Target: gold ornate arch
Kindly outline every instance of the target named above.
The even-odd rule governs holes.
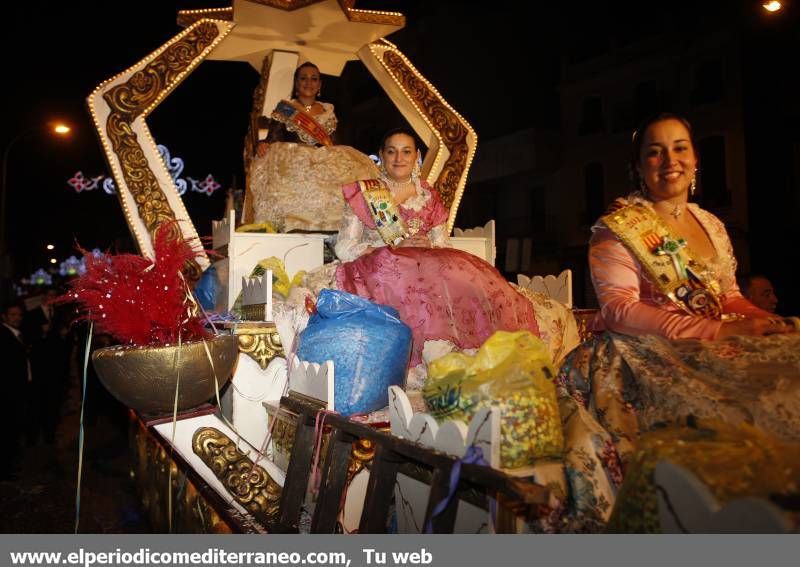
[[[118,190],[118,196],[125,217],[141,253],[153,257],[152,236],[161,224],[174,221],[184,237],[203,251],[198,235],[146,123],[147,116],[204,60],[209,57],[239,22],[236,9],[241,8],[242,17],[256,17],[252,10],[245,8],[255,3],[236,0],[232,8],[180,12],[178,19],[189,26],[135,65],[100,84],[87,98],[87,104]],[[425,178],[440,190],[450,210],[448,228],[452,229],[477,142],[477,136],[467,121],[457,113],[394,45],[383,39],[366,42],[356,53],[429,148],[423,167]],[[355,10],[351,0],[336,0],[353,30],[351,42],[405,24],[401,13]],[[286,9],[286,3],[301,16],[303,10],[325,9],[330,18],[330,0],[307,2],[303,0],[258,0],[264,10]],[[341,68],[348,57],[344,51],[331,54],[330,68]],[[204,253],[192,270],[194,276],[210,264]],[[233,59],[241,60],[241,53],[227,46]],[[324,44],[325,37],[318,37],[314,42]]]
[[[141,253],[153,257],[152,236],[162,223],[176,221],[175,227],[199,250],[203,250],[195,228],[192,223],[146,123],[146,118],[216,46],[229,32],[234,25],[226,22],[201,19],[133,66],[99,85],[87,99],[87,105],[117,187],[117,194],[127,221]],[[203,254],[190,274],[196,276],[208,265],[208,260]]]
[[[439,190],[450,211],[447,230],[452,230],[463,193],[467,176],[477,145],[477,135],[468,122],[450,106],[434,87],[392,43],[382,39],[371,43],[359,50],[358,55],[415,131],[428,146],[429,150],[423,165],[423,176]]]

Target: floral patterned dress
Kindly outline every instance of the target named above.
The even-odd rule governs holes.
[[[713,341],[721,322],[686,314],[657,292],[632,254],[604,225],[597,225],[590,247],[590,266],[601,309],[594,328],[601,332],[567,356],[559,374],[560,403],[568,450],[565,457],[570,498],[561,502],[568,511],[561,519],[585,528],[587,520],[607,521],[623,472],[632,459],[641,435],[663,425],[700,417],[734,425],[748,423],[783,441],[800,441],[800,334],[774,335],[766,337],[735,336]],[[721,287],[723,312],[755,316],[768,316],[742,297],[735,282],[736,263],[724,225],[714,216],[693,204],[688,208],[705,229],[718,255],[706,264]],[[628,199],[642,200],[636,195]]]
[[[357,184],[343,186],[343,192],[349,205],[336,247],[337,255],[345,262],[336,269],[337,288],[398,309],[403,321],[413,330],[411,366],[420,364],[424,341],[440,339],[449,340],[462,349],[478,347],[496,330],[514,331],[528,329],[538,336],[539,332],[533,308],[530,302],[513,288],[494,267],[474,255],[450,248],[445,230],[448,213],[435,189],[423,182],[417,184],[417,193],[399,206],[400,212],[411,233],[428,235],[432,248],[386,247],[378,234]],[[364,254],[368,247],[375,248]]]

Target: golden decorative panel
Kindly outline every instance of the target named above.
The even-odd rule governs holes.
[[[259,364],[262,369],[266,369],[269,363],[273,359],[277,356],[283,356],[283,348],[279,332],[275,326],[271,324],[269,325],[238,325],[234,332],[238,338],[239,352],[249,356]]]
[[[208,259],[203,252],[197,234],[145,121],[147,116],[194,70],[233,29],[233,24],[221,21],[203,19],[170,40],[131,67],[101,83],[87,98],[87,105],[110,168],[117,185],[119,199],[127,222],[142,254],[153,257],[152,235],[163,222],[171,222],[174,229],[195,246],[199,256],[186,273],[191,279],[200,275],[200,266],[208,265]],[[180,224],[174,223],[176,217]]]
[[[265,57],[262,64],[259,82],[253,94],[253,103],[250,115],[250,121],[248,131],[245,140],[244,158],[245,162],[245,171],[249,171],[250,163],[256,152],[256,147],[258,142],[259,130],[261,126],[262,116],[267,84],[272,62],[271,57]]]
[[[168,453],[131,411],[130,443],[131,459],[131,477],[140,492],[142,506],[145,511],[155,533],[167,533],[171,527],[173,533],[232,533],[231,527],[221,518],[196,487],[176,465]],[[172,471],[172,523],[168,515],[170,508],[168,503],[169,493],[170,471]]]
[[[220,431],[211,427],[202,427],[193,434],[192,445],[193,451],[212,471],[234,498],[239,503],[261,522],[267,525],[278,520],[281,488],[263,468],[253,463],[236,445],[233,441]]]
[[[126,184],[133,196],[140,216],[152,238],[158,227],[163,223],[175,220],[175,215],[149,164],[137,136],[132,127],[132,122],[140,115],[145,113],[159,98],[180,73],[185,72],[194,61],[215,39],[219,33],[218,27],[209,21],[198,26],[184,37],[171,45],[142,69],[133,74],[129,80],[108,90],[103,96],[110,109],[106,124],[106,131],[113,150],[117,154]],[[201,271],[197,263],[193,262],[188,274],[191,280],[198,278]],[[180,228],[174,222],[171,229],[180,237]]]

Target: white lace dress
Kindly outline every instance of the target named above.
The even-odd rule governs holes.
[[[272,142],[265,157],[254,157],[248,170],[247,189],[252,207],[252,218],[246,218],[245,222],[271,222],[282,232],[293,231],[337,231],[341,225],[344,207],[340,186],[360,179],[375,178],[379,172],[370,158],[352,147],[341,145],[315,147],[315,140],[291,124],[285,128],[302,142]],[[321,103],[325,110],[314,118],[332,135],[337,125],[333,104]]]

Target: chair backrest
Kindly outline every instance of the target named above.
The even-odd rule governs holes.
[[[495,265],[496,257],[495,220],[490,220],[485,225],[469,229],[465,229],[455,228],[451,239],[451,243],[454,248],[468,252],[482,258],[492,265]]]
[[[688,470],[669,461],[663,460],[656,465],[654,477],[658,493],[658,510],[660,526],[663,533],[785,533],[791,532],[791,524],[786,515],[774,504],[763,498],[743,498],[730,501],[723,506],[715,498],[704,483]]]
[[[568,269],[563,271],[557,276],[550,275],[529,277],[518,273],[517,282],[519,286],[544,295],[560,302],[571,309],[573,304],[572,293],[572,271]]]

